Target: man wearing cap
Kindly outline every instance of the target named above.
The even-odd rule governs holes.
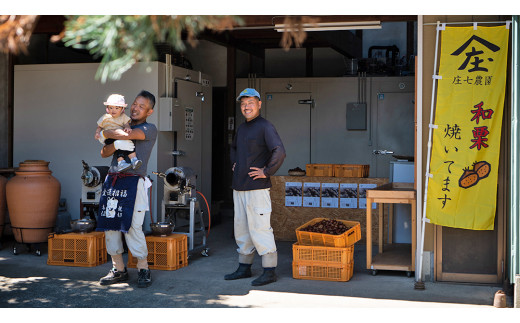
[[[251,268],[256,250],[262,259],[263,274],[252,282],[252,286],[259,286],[271,283],[276,281],[277,251],[272,228],[270,223],[271,207],[270,191],[271,183],[270,178],[281,166],[286,155],[283,144],[274,126],[268,121],[260,116],[261,103],[259,94],[255,89],[245,88],[236,99],[240,104],[242,114],[247,121],[239,126],[231,147],[231,159],[233,174],[232,182],[234,205],[234,233],[237,246],[239,266],[236,271],[225,276],[225,280],[232,280],[251,277]]]
[[[135,140],[135,150],[142,160],[142,166],[138,169],[130,169],[120,178],[116,175],[117,161],[114,155],[116,148],[113,143],[102,147],[101,154],[103,158],[113,156],[109,174],[103,185],[102,199],[100,201],[100,212],[98,216],[98,231],[104,231],[107,250],[111,257],[113,267],[108,274],[100,279],[100,285],[108,285],[123,282],[130,278],[122,256],[123,250],[122,231],[127,245],[133,256],[137,258],[137,266],[138,272],[137,287],[149,287],[152,282],[151,273],[147,261],[148,251],[145,236],[142,230],[145,212],[149,210],[148,190],[151,185],[150,180],[146,177],[148,162],[157,137],[157,129],[155,125],[147,122],[147,118],[154,112],[155,97],[152,93],[143,90],[136,97],[130,109],[130,113],[132,132],[128,133],[121,130],[102,130],[100,137],[116,139],[116,141],[124,139]],[[110,211],[113,204],[123,206],[123,210],[132,210],[113,217]],[[102,208],[105,204],[102,200],[107,200],[107,211],[103,213]],[[106,192],[104,188],[110,188]]]

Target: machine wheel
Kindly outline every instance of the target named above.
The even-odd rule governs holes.
[[[13,247],[13,255],[18,255],[18,252],[16,247]]]
[[[376,276],[378,272],[376,269],[373,269],[372,272],[372,276]]]
[[[36,249],[35,254],[37,256],[41,256],[41,251],[38,249]]]
[[[208,257],[209,256],[208,252],[209,250],[210,249],[206,248],[202,250],[201,255],[205,257]]]
[[[411,271],[407,271],[406,274],[408,278],[412,277],[412,272]]]

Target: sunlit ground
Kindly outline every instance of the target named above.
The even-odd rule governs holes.
[[[47,277],[38,277],[16,278],[12,278],[0,277],[0,291],[11,291],[15,285],[22,283],[31,283],[36,282],[39,280],[45,279]],[[27,290],[26,286],[18,289],[22,290]]]
[[[376,322],[393,323],[416,322],[447,322],[486,322],[516,322],[518,317],[518,310],[514,309],[478,308],[439,308],[419,307],[407,309],[399,308],[365,308],[337,307],[307,308],[270,308],[228,309],[201,308],[193,309],[166,309],[162,308],[152,309],[133,308],[129,309],[13,309],[1,309],[2,314],[12,317],[23,318],[25,322],[31,319],[41,321],[48,319],[54,323],[70,323],[72,317],[75,323],[91,323],[102,319],[102,322],[112,322],[122,320],[126,322],[166,321],[227,323],[231,322],[264,323],[292,322],[301,323],[305,322],[320,323],[343,322]],[[293,295],[279,295],[270,301],[275,301],[277,297],[293,297]]]
[[[466,322],[497,322],[497,318],[506,318],[506,322],[516,322],[515,318],[520,317],[518,309],[499,309],[489,306],[466,304],[368,298],[341,296],[335,296],[254,290],[244,295],[220,295],[215,299],[208,299],[204,302],[209,306],[223,306],[219,309],[200,308],[196,309],[168,308],[143,309],[139,308],[119,309],[78,308],[72,309],[36,309],[32,308],[18,309],[0,309],[0,313],[17,317],[40,319],[50,318],[55,323],[70,322],[69,314],[75,317],[74,322],[91,322],[101,315],[105,320],[116,320],[123,317],[125,322],[142,322],[153,317],[173,318],[198,322],[237,322],[250,323],[254,322],[271,323],[286,321],[293,323],[311,322],[315,323],[354,322],[414,322],[419,316],[421,322],[455,322],[462,319]],[[86,286],[90,293],[95,293],[103,289],[104,293],[125,295],[136,290],[127,283],[111,285],[110,288],[100,286],[97,282],[77,280],[73,281],[66,278],[57,278],[67,290],[84,294]],[[49,277],[6,278],[0,276],[0,293],[16,290],[26,290],[30,283],[40,283]],[[48,304],[49,300],[42,296],[31,300],[35,302]],[[17,305],[18,299],[4,299],[6,304]],[[163,292],[156,292],[149,295],[173,297]],[[190,294],[176,295],[176,297],[190,298]],[[192,294],[196,298],[200,298],[200,294]],[[69,297],[77,294],[73,292]]]
[[[418,302],[401,300],[381,299],[340,296],[331,296],[311,294],[290,293],[252,290],[246,295],[241,296],[231,295],[221,295],[219,300],[207,301],[211,304],[218,304],[228,306],[251,307],[279,307],[283,308],[292,307],[301,307],[303,303],[310,307],[338,307],[361,308],[410,308],[414,307],[427,308],[483,308],[489,306],[448,303],[428,302]]]

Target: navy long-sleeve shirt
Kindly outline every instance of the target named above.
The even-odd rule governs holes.
[[[274,175],[281,166],[286,155],[283,144],[274,126],[268,121],[260,116],[245,122],[239,126],[233,142],[231,146],[231,163],[235,165],[233,173],[232,186],[233,190],[244,191],[269,188],[272,186],[270,176]],[[264,173],[267,178],[260,178],[255,180],[247,174],[251,171],[250,167],[264,168]]]

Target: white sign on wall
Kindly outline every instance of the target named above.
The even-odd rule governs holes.
[[[235,118],[233,117],[228,117],[228,130],[233,131],[234,129]]]
[[[358,184],[354,183],[341,183],[340,186],[340,208],[356,208],[358,207],[357,203],[358,199]]]
[[[193,140],[194,132],[194,111],[192,108],[186,107],[185,110],[185,140]]]
[[[320,183],[304,183],[303,186],[303,206],[306,207],[320,207]]]
[[[377,187],[377,185],[375,184],[359,184],[359,208],[364,208],[365,210],[367,206],[366,195],[366,190],[373,189]],[[376,203],[372,203],[372,209],[376,209]]]
[[[322,207],[331,208],[336,208],[338,207],[339,199],[339,184],[337,183],[322,183],[321,186],[321,205]]]
[[[286,182],[285,185],[285,206],[297,206],[301,207],[302,205],[302,183],[300,182]]]

